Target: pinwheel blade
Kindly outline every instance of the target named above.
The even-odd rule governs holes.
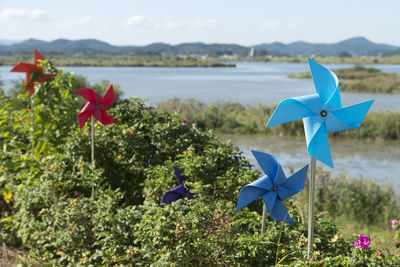
[[[39,62],[40,64],[39,60],[45,60],[45,59],[35,48],[34,51],[34,62],[36,66]]]
[[[277,221],[281,221],[293,224],[294,223],[289,214],[287,210],[283,204],[281,200],[277,199],[271,213],[270,211],[270,214],[272,219]]]
[[[176,177],[177,177],[179,185],[180,183],[181,185],[183,181],[183,177],[181,175],[183,172],[184,171],[174,166],[172,166],[173,169]]]
[[[293,98],[286,99],[280,102],[271,117],[266,126],[266,128],[276,125],[285,123],[312,116],[319,113],[321,105],[320,99],[317,93],[312,95],[310,95]]]
[[[278,194],[281,200],[283,200],[303,190],[304,189],[304,185],[309,165],[307,165],[295,173],[291,175],[287,180],[286,178],[286,182],[280,186],[279,185]]]
[[[367,101],[352,105],[342,108],[331,113],[343,124],[338,123],[334,124],[327,121],[327,131],[330,132],[338,131],[357,128],[361,126],[362,122],[374,101],[374,100]]]
[[[97,104],[97,99],[98,97],[96,93],[90,88],[83,88],[75,90],[76,93],[83,97],[90,102],[95,105]]]
[[[279,168],[279,163],[275,157],[273,155],[256,151],[255,150],[251,150],[252,153],[256,159],[259,165],[265,174],[271,179],[275,178]],[[270,181],[273,182],[272,180]]]
[[[93,115],[94,111],[95,110],[89,110],[85,111],[81,111],[78,115],[78,120],[80,129],[82,129],[90,117]],[[91,103],[87,103],[87,105],[89,104]]]
[[[304,118],[304,126],[306,135],[307,145],[308,151],[311,156],[319,160],[332,168],[333,168],[333,164],[332,160],[328,141],[327,137],[327,133],[324,121],[319,117]]]
[[[29,73],[29,77],[30,77],[30,73],[35,70],[35,66],[33,64],[25,63],[20,63],[22,62],[18,63],[9,71],[12,72],[27,72],[27,77]]]
[[[112,105],[114,101],[114,94],[113,85],[111,84],[105,93],[100,103],[102,105],[106,105],[108,107]]]
[[[341,108],[341,103],[339,89],[339,83],[336,75],[332,72],[326,68],[312,60],[313,59],[308,58],[308,61],[311,73],[312,78],[316,91],[319,95],[321,99],[322,105],[326,105],[328,104],[336,108]],[[334,96],[334,98],[331,97]]]
[[[272,213],[273,211],[273,209],[277,200],[277,192],[273,191],[271,191],[264,194],[263,193],[262,198],[269,212]]]
[[[93,115],[94,117],[104,125],[106,125],[111,124],[116,122],[117,121],[105,112],[106,111],[100,110],[96,110]]]
[[[282,167],[279,165],[276,176],[274,182],[275,185],[281,185],[286,183],[287,181],[286,176],[283,171]]]
[[[249,204],[255,200],[259,197],[266,193],[266,192],[264,189],[248,185],[241,189],[239,193],[239,197],[237,203],[236,211],[240,210],[241,209]]]
[[[161,202],[167,204],[171,204],[171,203],[180,199],[181,199],[185,198],[179,194],[178,193],[169,191],[170,192],[165,193],[162,198]]]

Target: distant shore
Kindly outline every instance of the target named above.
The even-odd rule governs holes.
[[[312,57],[316,62],[323,64],[400,64],[400,57]],[[307,63],[307,57],[263,57],[250,58],[246,57],[244,58],[239,58],[231,61],[242,62],[272,62],[293,63]]]
[[[357,64],[353,68],[337,69],[331,70],[336,73],[340,81],[341,85],[340,87],[343,92],[359,92],[370,93],[393,94],[400,94],[400,76],[395,73],[381,72],[383,71],[373,68],[367,68],[361,65]],[[305,73],[292,74],[287,77],[291,78],[311,78],[311,72],[303,72]]]
[[[216,58],[200,58],[190,57],[168,56],[119,56],[98,55],[94,56],[50,56],[45,59],[51,60],[55,65],[62,66],[81,66],[88,67],[93,66],[116,67],[236,67],[236,65],[232,63],[227,63],[220,59]],[[33,62],[33,58],[30,56],[0,56],[0,65],[7,66],[12,66],[19,62]]]

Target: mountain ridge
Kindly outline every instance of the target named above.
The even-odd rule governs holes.
[[[286,44],[282,42],[263,43],[251,46],[245,46],[237,44],[217,43],[190,42],[173,45],[161,42],[153,43],[148,45],[140,46],[127,45],[123,46],[112,45],[106,42],[95,39],[90,39],[70,40],[62,38],[51,41],[45,41],[32,38],[16,43],[8,44],[0,43],[0,55],[7,56],[12,56],[20,54],[29,54],[35,48],[43,53],[65,55],[78,55],[82,54],[89,55],[176,55],[202,55],[215,56],[230,55],[247,56],[253,47],[255,56],[263,56],[267,55],[276,56],[337,56],[341,53],[346,52],[354,56],[369,56],[392,55],[394,51],[398,51],[400,47],[386,44],[375,43],[363,37],[354,37],[334,43],[314,43],[302,41],[291,42]]]

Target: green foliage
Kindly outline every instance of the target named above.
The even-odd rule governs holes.
[[[315,204],[316,213],[324,212],[335,218],[344,214],[348,220],[356,221],[360,224],[371,225],[379,225],[387,228],[388,222],[400,214],[399,197],[395,192],[391,184],[381,185],[378,183],[362,177],[356,178],[351,178],[347,175],[343,174],[338,177],[334,177],[324,170],[318,169],[317,173],[316,198],[318,200]],[[307,196],[300,194],[298,200],[305,204]]]

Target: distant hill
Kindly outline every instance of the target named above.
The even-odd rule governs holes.
[[[16,40],[4,39],[0,39],[0,45],[9,45],[17,43],[22,41],[20,40]]]
[[[35,48],[43,53],[59,55],[77,55],[81,54],[90,55],[131,55],[135,54],[140,55],[207,55],[212,56],[231,55],[246,56],[249,54],[251,47],[234,44],[207,44],[199,42],[173,45],[162,43],[155,43],[144,46],[116,46],[94,39],[86,39],[73,41],[64,39],[58,39],[50,42],[33,39],[29,39],[18,43],[8,44],[0,43],[0,55],[14,55],[30,53]],[[267,55],[278,56],[307,56],[311,55],[324,56],[337,56],[341,53],[346,52],[354,56],[371,56],[388,55],[400,48],[392,45],[374,43],[362,37],[358,37],[331,44],[325,44],[311,43],[300,41],[287,44],[276,42],[268,44],[266,43],[253,46],[255,56],[263,56]]]
[[[289,54],[293,56],[300,55],[306,56],[310,55],[327,56],[337,56],[343,52],[347,52],[355,56],[377,56],[383,54],[387,51],[393,50],[400,47],[384,44],[380,44],[374,43],[365,38],[361,37],[357,37],[342,41],[337,43],[329,44],[324,44],[301,42],[296,42],[288,44],[279,43],[265,44],[256,45],[255,48],[256,49],[272,50],[278,52],[284,52]]]

